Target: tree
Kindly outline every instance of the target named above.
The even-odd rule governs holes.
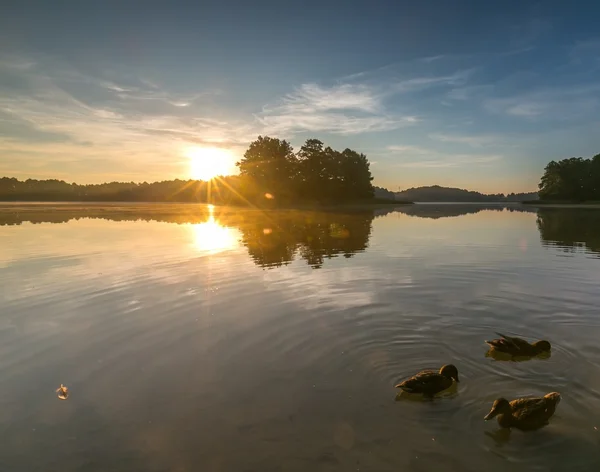
[[[297,170],[297,159],[289,142],[275,138],[259,136],[255,141],[251,143],[243,158],[235,164],[239,167],[240,174],[252,180],[261,194],[269,194],[275,198],[285,201],[290,200],[294,193]]]
[[[374,194],[374,189],[371,183],[373,179],[370,172],[368,159],[364,154],[360,154],[348,148],[341,152],[335,150],[330,147],[324,147],[323,143],[316,139],[308,139],[298,153],[299,171],[300,175],[302,195],[305,198],[326,201],[343,201],[372,198]]]
[[[600,198],[597,190],[598,186],[597,184],[600,177],[600,159],[585,159],[580,157],[578,158],[570,158],[559,161],[552,161],[546,166],[539,185],[539,194],[541,199],[550,200],[570,200],[581,201],[592,200]]]
[[[373,177],[370,172],[370,164],[366,156],[357,152],[347,148],[341,154],[341,174],[343,182],[341,197],[362,199],[363,198],[372,198],[374,194],[374,188],[372,184]]]
[[[327,180],[326,170],[327,166],[327,158],[321,141],[317,139],[308,139],[300,149],[297,155],[299,166],[299,186],[300,196],[305,199],[322,199],[325,195]]]

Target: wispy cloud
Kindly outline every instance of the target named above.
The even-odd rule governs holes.
[[[512,33],[511,45],[516,48],[517,53],[530,50],[537,46],[553,28],[553,24],[548,18],[534,18],[527,22],[519,24],[513,25],[511,33]]]
[[[387,150],[393,153],[400,154],[405,154],[420,155],[429,154],[433,151],[422,147],[409,145],[392,145],[387,147]]]
[[[387,148],[390,153],[398,158],[398,161],[394,167],[411,168],[450,168],[466,166],[485,165],[501,160],[502,156],[498,154],[477,154],[455,153],[446,153],[424,147],[414,146],[392,145]]]
[[[570,120],[592,115],[598,112],[600,105],[600,82],[581,85],[557,88],[547,88],[511,97],[501,98],[489,98],[484,101],[484,106],[489,112],[534,120],[555,120],[559,121]]]
[[[500,160],[502,156],[494,155],[475,156],[471,155],[456,155],[446,159],[427,160],[406,162],[398,164],[397,167],[414,168],[447,168],[488,164]]]
[[[592,63],[597,66],[600,65],[600,38],[595,38],[577,42],[571,49],[570,53],[571,63],[579,65],[584,64],[588,66]]]
[[[466,82],[472,71],[466,70],[446,75],[422,75],[400,78],[393,66],[378,69],[372,72],[364,72],[345,77],[342,82],[329,86],[325,86],[314,83],[304,84],[274,104],[268,105],[256,117],[268,132],[290,134],[305,132],[325,132],[345,135],[375,132],[388,131],[415,124],[421,121],[417,114],[411,113],[403,114],[396,110],[403,108],[397,106],[395,111],[390,110],[387,105],[391,99],[405,100],[408,108],[408,94],[438,87],[455,87]]]
[[[401,93],[411,92],[439,86],[450,86],[454,87],[458,85],[465,84],[474,70],[470,68],[470,70],[459,71],[453,74],[441,76],[427,76],[417,77],[399,81],[395,83],[391,86],[394,92]]]
[[[380,131],[387,131],[414,124],[419,121],[418,117],[397,115],[386,111],[382,101],[388,91],[361,84],[339,84],[329,87],[323,87],[316,84],[304,84],[293,92],[282,98],[278,104],[265,106],[262,112],[255,116],[268,132],[279,134],[293,134],[303,132],[326,132],[346,135]]]
[[[419,59],[420,62],[429,63],[441,60],[447,57],[446,55],[436,55],[434,56],[430,56],[424,57]]]
[[[429,134],[429,138],[441,142],[450,143],[465,144],[472,147],[480,147],[487,146],[493,144],[497,141],[496,137],[483,135],[481,136],[453,135],[447,134],[432,133],[434,134]]]
[[[343,84],[334,86],[329,88],[323,88],[316,84],[304,84],[293,93],[289,94],[283,98],[282,102],[289,110],[298,110],[306,112],[337,110],[356,110],[369,113],[376,113],[380,112],[382,108],[381,101],[381,95],[377,94],[374,90],[364,85]]]
[[[469,85],[471,86],[458,87],[451,89],[446,95],[447,98],[451,100],[469,100],[482,97],[492,92],[494,87],[491,85]]]
[[[96,177],[110,168],[116,175],[125,176],[129,174],[184,177],[187,166],[183,150],[188,145],[219,146],[238,150],[256,136],[256,126],[246,123],[203,117],[201,109],[193,103],[212,95],[211,91],[187,94],[176,94],[140,80],[135,85],[93,77],[74,69],[49,67],[27,59],[1,58],[0,65],[0,119],[2,126],[0,148],[0,174],[14,170],[14,162],[19,162],[21,173],[29,171],[41,176],[46,168],[54,168],[60,176],[77,170],[98,173]]]

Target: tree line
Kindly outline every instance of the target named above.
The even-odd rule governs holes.
[[[188,202],[242,205],[250,203],[266,206],[278,206],[287,204],[308,202],[335,203],[374,199],[374,192],[370,164],[366,156],[351,149],[335,150],[316,139],[308,139],[296,153],[288,141],[266,136],[260,136],[250,144],[243,157],[238,163],[239,175],[224,176],[209,182],[197,180],[172,180],[152,183],[118,182],[85,185],[71,184],[61,180],[42,180],[28,179],[24,181],[6,177],[0,179],[0,200],[7,201],[107,201]]]
[[[396,193],[396,198],[407,201],[424,202],[518,202],[537,199],[538,195],[534,192],[526,193],[515,193],[505,194],[501,193],[495,194],[483,194],[479,192],[456,188],[444,187],[437,185],[433,185],[407,189]]]
[[[0,201],[61,201],[84,202],[180,202],[232,204],[242,204],[244,200],[242,193],[245,187],[238,176],[228,176],[219,179],[218,185],[211,182],[178,179],[153,183],[117,182],[98,184],[80,185],[75,183],[71,184],[61,180],[43,180],[29,179],[22,181],[15,178],[0,178]]]
[[[558,161],[552,161],[546,165],[543,175],[539,184],[539,195],[541,200],[556,201],[574,201],[578,202],[589,201],[600,201],[600,154],[598,154],[590,159],[572,157]]]

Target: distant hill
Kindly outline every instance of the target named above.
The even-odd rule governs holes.
[[[376,186],[374,186],[374,194],[375,198],[379,198],[386,199],[394,200],[397,198],[396,197],[395,193],[384,188]]]
[[[437,185],[433,186],[429,186],[413,188],[395,193],[396,199],[417,202],[504,202],[511,201],[515,202],[539,199],[536,192],[514,194],[512,193],[507,195],[501,194],[483,194],[478,192],[455,188],[443,187]]]

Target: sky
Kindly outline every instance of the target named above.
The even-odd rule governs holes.
[[[352,148],[369,156],[375,184],[392,190],[435,184],[472,189],[488,193],[534,191],[547,161],[575,156],[590,157],[600,152],[600,2],[588,1],[392,1],[287,1],[179,0],[23,1],[4,4],[0,22],[0,175],[22,178],[56,178],[79,183],[188,179],[197,167],[213,166],[223,172],[235,172],[235,163],[258,134],[288,139],[297,150],[307,138],[317,138],[336,149]]]

